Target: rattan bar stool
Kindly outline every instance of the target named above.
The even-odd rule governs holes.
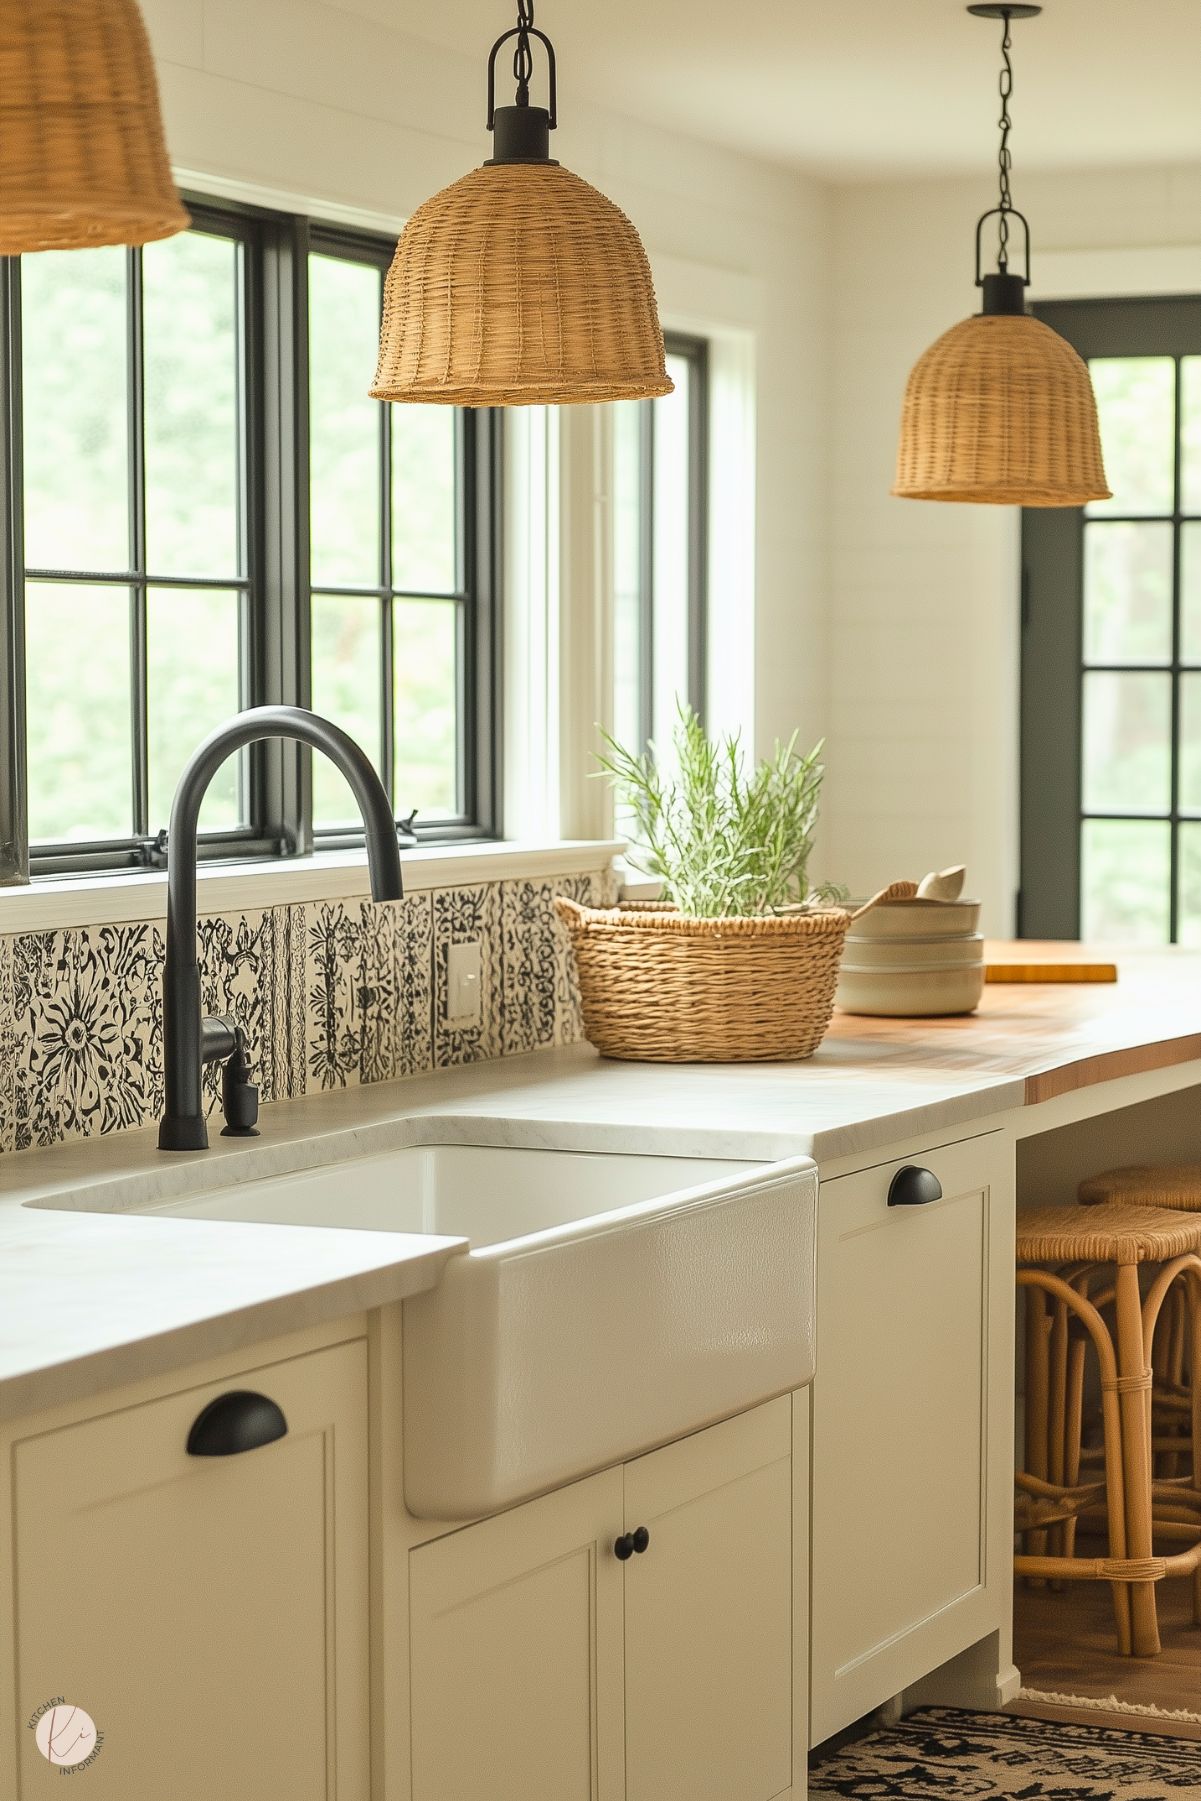
[[[1179,1473],[1183,1435],[1187,1433],[1191,1379],[1186,1293],[1177,1285],[1170,1294],[1154,1349],[1154,1451],[1157,1469],[1169,1477]],[[1078,1198],[1082,1205],[1137,1204],[1201,1214],[1201,1163],[1119,1166],[1085,1178],[1078,1186]]]
[[[1165,1299],[1177,1286],[1185,1287],[1193,1369],[1201,1369],[1201,1218],[1166,1209],[1114,1204],[1084,1213],[1076,1206],[1043,1207],[1018,1214],[1016,1279],[1026,1295],[1027,1408],[1025,1469],[1018,1473],[1017,1527],[1027,1547],[1015,1557],[1015,1573],[1037,1580],[1104,1580],[1112,1585],[1119,1649],[1123,1655],[1152,1656],[1160,1651],[1155,1585],[1167,1576],[1194,1576],[1194,1608],[1201,1602],[1201,1384],[1193,1385],[1190,1408],[1191,1474],[1186,1480],[1154,1481],[1152,1465],[1152,1343]],[[1080,1482],[1085,1360],[1090,1343],[1099,1366],[1104,1479]],[[1075,1527],[1082,1518],[1099,1514],[1108,1528],[1108,1556],[1075,1556]],[[1155,1537],[1184,1548],[1158,1555]],[[1144,1270],[1150,1279],[1144,1295],[1139,1277]]]

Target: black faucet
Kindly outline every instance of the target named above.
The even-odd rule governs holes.
[[[325,753],[345,776],[363,815],[372,898],[377,902],[401,899],[403,892],[397,830],[389,798],[366,753],[341,728],[305,709],[289,706],[266,706],[243,711],[218,728],[197,748],[180,777],[171,812],[168,842],[168,894],[164,983],[164,1046],[165,1110],[159,1133],[159,1150],[192,1151],[208,1148],[202,1089],[204,1065],[223,1060],[223,1103],[227,1135],[254,1135],[258,1092],[252,1083],[245,1035],[233,1019],[202,1017],[197,946],[197,830],[201,804],[214,774],[230,754],[260,739],[276,737],[299,741]]]

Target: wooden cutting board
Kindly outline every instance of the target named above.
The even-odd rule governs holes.
[[[991,983],[1112,983],[1118,980],[1117,964],[1107,959],[1099,958],[1087,947],[1069,942],[1014,941],[1010,943],[989,943],[985,948],[985,981]]]

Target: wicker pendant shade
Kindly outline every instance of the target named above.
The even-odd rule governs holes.
[[[413,215],[400,240],[386,283],[379,368],[371,392],[378,399],[478,406],[608,401],[661,395],[670,391],[650,268],[638,234],[626,216],[595,188],[552,161],[493,163],[476,169],[423,204]]]
[[[953,327],[923,354],[909,376],[904,399],[894,494],[907,498],[1044,507],[1074,506],[1109,496],[1103,465],[1096,407],[1087,367],[1071,346],[1043,322],[1024,314],[978,314]]]
[[[909,499],[1045,507],[1071,507],[1110,497],[1104,471],[1096,405],[1087,366],[1063,337],[1025,311],[1030,272],[1030,225],[1012,203],[1009,104],[1013,89],[1011,21],[1038,16],[1042,6],[1001,0],[974,0],[967,12],[1003,23],[1000,92],[999,204],[983,215],[976,226],[976,286],[982,290],[982,312],[945,332],[919,359],[910,374],[904,395],[894,494]],[[981,273],[982,232],[988,220],[997,220],[997,271]],[[1024,274],[1010,269],[1011,233],[1016,224],[1024,234]]]
[[[0,254],[118,244],[136,245],[173,235],[190,222],[172,180],[164,141],[153,60],[143,22],[134,0],[0,0]]]
[[[534,22],[534,0],[517,0],[517,24],[495,41],[488,62],[488,129],[494,132],[493,158],[419,206],[400,238],[385,286],[379,362],[371,395],[384,401],[440,403],[471,407],[588,403],[650,398],[671,392],[651,272],[638,232],[623,212],[596,189],[549,157],[549,139],[557,124],[555,50]],[[499,108],[494,101],[497,52],[512,39],[516,102]],[[546,53],[550,106],[529,103],[534,42]]]

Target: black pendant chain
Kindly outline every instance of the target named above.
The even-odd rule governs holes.
[[[533,58],[530,43],[530,33],[534,26],[534,0],[518,0],[518,22],[516,30],[517,41],[514,49],[513,66],[514,79],[517,85],[516,104],[524,106],[529,104],[529,84],[533,69]]]
[[[1001,48],[1003,61],[999,81],[1001,108],[999,122],[1001,134],[999,152],[999,183],[998,268],[1003,274],[1008,269],[1009,217],[1012,207],[1010,180],[1012,156],[1009,146],[1009,139],[1012,123],[1009,106],[1013,91],[1013,67],[1011,55],[1012,42],[1010,16],[1005,13]]]

